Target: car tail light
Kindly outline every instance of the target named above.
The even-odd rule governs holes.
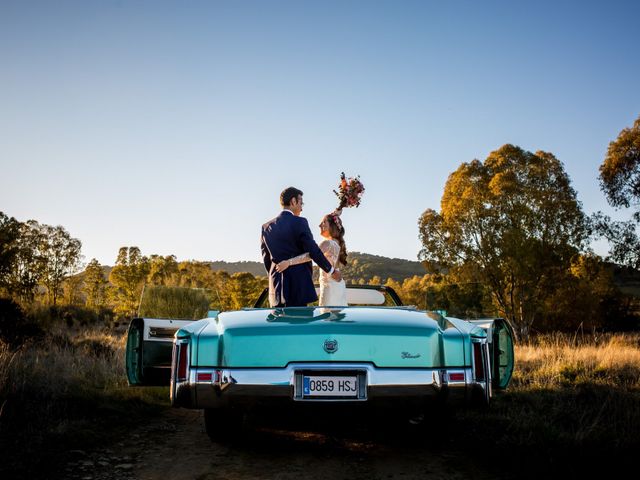
[[[176,377],[177,381],[183,381],[187,379],[188,361],[188,343],[185,342],[181,343],[176,343],[177,353],[176,357],[178,362],[176,370]]]
[[[466,380],[465,379],[465,377],[464,373],[460,372],[455,372],[457,373],[449,373],[448,378],[449,376],[449,381],[457,382]]]
[[[478,381],[485,381],[485,370],[484,365],[483,354],[482,350],[483,344],[479,342],[474,342],[473,345],[474,370],[475,380]]]
[[[197,376],[197,381],[200,382],[211,382],[212,380],[212,373],[198,373]]]

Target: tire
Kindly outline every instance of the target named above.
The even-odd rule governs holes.
[[[490,408],[491,398],[491,388],[490,383],[486,388],[482,388],[481,386],[477,386],[473,389],[471,398],[472,404],[475,408],[482,410]]]
[[[204,422],[206,432],[212,442],[219,442],[221,443],[239,440],[243,436],[245,414],[241,410],[229,408],[208,408],[204,410]]]

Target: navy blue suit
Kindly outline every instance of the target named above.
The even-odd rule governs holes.
[[[326,258],[314,240],[306,219],[295,215],[289,211],[283,210],[279,215],[262,226],[261,247],[264,264],[269,276],[269,283],[270,293],[275,294],[275,306],[304,306],[317,300],[317,296],[312,279],[312,262],[307,262],[291,266],[281,273],[277,272],[275,268],[277,263],[297,256],[307,252],[315,263],[326,272],[331,271],[332,266]]]

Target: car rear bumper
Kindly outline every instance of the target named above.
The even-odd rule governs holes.
[[[473,390],[483,386],[474,382],[471,368],[419,369],[378,368],[370,364],[351,363],[347,364],[299,363],[289,365],[285,368],[254,368],[222,369],[195,367],[190,368],[186,381],[171,383],[171,397],[173,406],[191,408],[217,408],[238,405],[247,406],[275,402],[352,403],[387,401],[419,401],[439,398],[451,404],[463,404],[471,401]],[[301,392],[301,375],[315,373],[336,375],[347,374],[359,376],[359,391],[357,397],[310,399],[304,397]]]

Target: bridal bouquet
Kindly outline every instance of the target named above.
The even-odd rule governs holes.
[[[342,210],[344,208],[353,207],[357,207],[360,205],[361,197],[365,190],[364,186],[358,177],[360,176],[347,178],[344,172],[341,172],[340,181],[338,191],[334,190],[334,192],[338,198],[339,202],[338,210]]]

